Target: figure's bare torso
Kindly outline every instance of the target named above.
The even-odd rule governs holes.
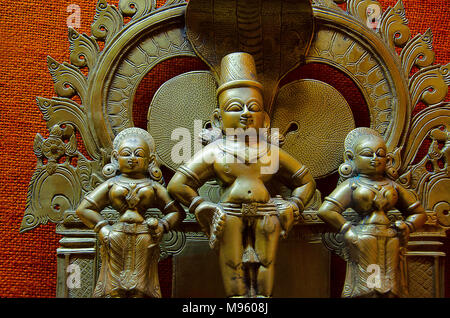
[[[214,172],[224,189],[220,202],[239,203],[259,202],[264,203],[270,201],[270,194],[265,184],[271,179],[272,174],[263,174],[264,167],[270,166],[271,152],[269,149],[254,147],[250,150],[254,152],[249,156],[249,147],[243,147],[239,144],[232,144],[231,147],[225,148],[219,144],[215,150],[215,158],[213,166]]]
[[[109,195],[112,207],[118,211],[120,215],[119,221],[130,223],[142,223],[144,220],[144,214],[147,210],[147,209],[155,204],[155,193],[153,187],[153,181],[149,179],[134,183],[125,181],[121,182],[120,176],[111,180]]]

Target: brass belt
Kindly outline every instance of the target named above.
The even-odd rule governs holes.
[[[118,223],[113,224],[112,228],[116,231],[128,234],[148,234],[149,232],[148,226],[145,224],[130,223],[122,222],[116,222]]]
[[[274,203],[268,202],[270,203],[263,203],[253,202],[251,203],[220,203],[224,210],[226,214],[237,216],[253,217],[255,216],[278,215],[277,207]]]
[[[382,237],[395,237],[397,233],[395,229],[394,229],[388,225],[372,224],[359,224],[354,227],[354,228],[355,233],[362,235],[364,234]]]

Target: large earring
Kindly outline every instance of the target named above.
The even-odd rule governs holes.
[[[112,163],[105,165],[102,170],[102,174],[107,178],[110,179],[108,178],[114,177],[117,173],[118,169],[118,165],[113,163]]]
[[[118,162],[116,157],[117,155],[117,153],[114,149],[111,154],[111,163],[105,165],[102,170],[102,174],[108,179],[115,176],[117,173],[119,169]]]
[[[217,128],[221,131],[223,130],[223,126],[220,113],[220,109],[217,108],[213,111],[211,119],[211,124],[213,128]]]
[[[344,153],[344,163],[340,165],[338,171],[341,178],[346,179],[352,176],[353,176],[356,171],[355,167],[353,165],[353,152],[347,149]]]
[[[341,164],[338,170],[339,174],[342,178],[346,179],[352,176],[353,176],[354,172],[355,169],[353,167],[351,163],[345,163]]]
[[[270,127],[270,118],[268,114],[266,114],[268,113],[264,111],[264,128],[269,129]]]
[[[222,134],[222,125],[220,115],[220,111],[217,109],[215,109],[212,115],[210,122],[211,127],[206,128],[203,128],[199,136],[198,136],[203,145],[206,145],[215,141],[221,138]]]
[[[162,172],[157,163],[156,158],[153,154],[151,157],[149,166],[148,171],[151,178],[156,181],[163,185],[165,184],[165,181],[164,181]]]
[[[264,110],[264,122],[263,126],[264,130],[264,139],[268,141],[268,142],[272,144],[276,144],[280,146],[284,145],[285,141],[285,136],[279,133],[279,131],[276,133],[270,130],[270,118],[268,114]]]
[[[388,153],[387,156],[386,171],[385,171],[387,176],[391,179],[393,180],[397,180],[399,176],[398,170],[394,167],[394,158],[392,154]]]

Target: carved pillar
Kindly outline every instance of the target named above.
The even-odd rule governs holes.
[[[95,232],[86,228],[76,216],[74,211],[66,211],[63,223],[57,226],[57,233],[64,236],[60,241],[61,246],[57,250],[57,290],[56,297],[81,298],[86,298],[91,297],[96,283],[98,270],[97,247],[97,241]]]
[[[444,243],[443,242],[446,236],[444,229],[436,226],[426,224],[424,231],[413,233],[408,244],[407,260],[408,268],[408,279],[409,297],[418,298],[436,298],[445,296],[445,282],[444,278],[445,262],[445,258],[446,254],[442,251]]]

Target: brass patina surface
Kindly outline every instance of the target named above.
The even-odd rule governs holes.
[[[297,158],[301,158],[303,163],[307,166],[314,178],[324,177],[336,171],[342,160],[343,145],[342,141],[345,137],[355,126],[353,114],[344,97],[332,86],[317,80],[304,79],[290,83],[282,87],[278,93],[275,103],[276,107],[272,119],[271,126],[279,129],[285,140],[282,148]],[[316,129],[311,129],[312,125]],[[333,127],[332,131],[329,127]]]
[[[111,160],[114,139],[121,131],[134,126],[132,112],[134,98],[140,82],[159,63],[175,57],[199,57],[211,68],[211,72],[205,71],[183,74],[164,83],[151,103],[148,114],[148,129],[157,141],[156,157],[163,165],[175,172],[181,165],[170,158],[172,130],[182,126],[195,136],[194,118],[200,120],[203,128],[214,127],[223,122],[218,115],[216,90],[221,84],[220,62],[228,53],[245,52],[253,55],[267,118],[262,121],[280,129],[281,149],[308,167],[315,179],[333,173],[343,161],[345,135],[355,127],[347,106],[334,89],[317,90],[326,83],[303,84],[287,83],[285,87],[277,87],[285,74],[303,63],[320,63],[339,70],[351,79],[364,98],[370,118],[370,128],[380,134],[385,143],[387,152],[393,154],[392,166],[399,174],[390,184],[416,192],[427,216],[425,224],[410,236],[400,255],[405,255],[408,270],[406,279],[410,297],[443,297],[443,269],[442,239],[450,225],[450,181],[449,158],[450,105],[444,102],[450,81],[449,65],[435,65],[431,30],[412,36],[402,1],[380,13],[377,29],[367,22],[368,10],[381,4],[375,0],[251,1],[192,1],[169,0],[158,9],[154,0],[120,0],[117,7],[99,0],[90,35],[78,33],[75,29],[69,28],[70,61],[61,63],[48,56],[47,62],[57,97],[36,99],[49,131],[47,139],[37,133],[33,149],[38,161],[28,189],[27,203],[20,231],[28,231],[49,221],[57,223],[57,233],[63,235],[57,253],[58,260],[57,297],[91,297],[102,265],[98,235],[81,221],[75,211],[86,196],[108,180],[101,171]],[[345,256],[346,244],[343,236],[330,233],[316,214],[321,202],[320,193],[316,192],[287,239],[280,241],[278,265],[273,297],[329,297],[329,254],[324,247]],[[173,296],[226,296],[221,289],[219,264],[194,216],[188,213],[179,230],[166,233],[160,243],[160,257],[173,256],[174,281]],[[208,202],[220,202],[223,184],[209,180],[197,192]],[[81,268],[81,289],[71,289],[66,285],[67,267],[73,264]],[[404,220],[405,210],[383,210],[392,224]],[[117,210],[108,207],[99,213],[106,220],[115,223],[121,216]],[[328,116],[309,119],[308,110],[314,107],[319,111],[328,104]],[[341,214],[347,221],[358,220],[358,209],[349,209]],[[301,141],[308,130],[317,141],[317,149]],[[152,206],[143,213],[143,218],[161,217],[159,210]],[[415,160],[426,139],[431,141],[426,155],[420,160]],[[247,214],[258,213],[258,208],[251,204],[244,207]],[[291,192],[275,187],[287,199]],[[337,6],[337,2],[346,2],[346,12]],[[335,125],[328,125],[329,118],[340,118]],[[298,95],[301,88],[304,98],[314,95],[304,102]],[[212,286],[205,286],[205,277],[211,278]],[[184,84],[191,80],[195,81],[195,88]],[[416,109],[420,103],[425,106],[422,110]]]

